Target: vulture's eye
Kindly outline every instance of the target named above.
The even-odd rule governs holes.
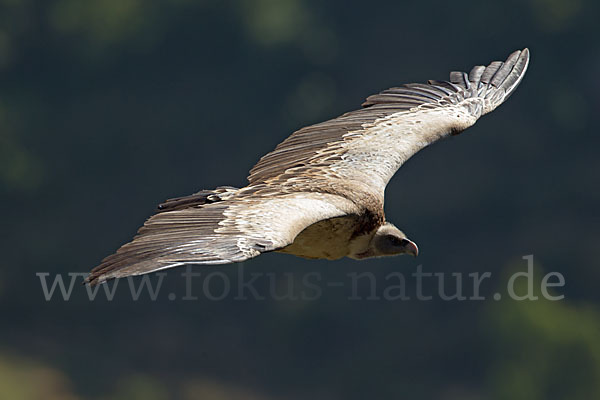
[[[391,243],[395,245],[401,245],[404,239],[401,239],[396,236],[390,235],[388,237]]]

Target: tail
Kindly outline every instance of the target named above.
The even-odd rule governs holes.
[[[240,189],[230,186],[220,186],[213,190],[202,190],[192,195],[168,199],[157,206],[158,212],[162,212],[178,210],[186,208],[213,203],[224,200]]]

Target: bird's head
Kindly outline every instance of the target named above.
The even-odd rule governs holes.
[[[370,257],[390,256],[404,254],[409,254],[416,257],[418,254],[418,249],[417,245],[406,237],[406,235],[391,223],[386,222],[385,224],[378,228],[370,243],[369,248]]]

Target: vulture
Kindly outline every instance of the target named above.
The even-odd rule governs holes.
[[[486,66],[474,66],[469,73],[452,71],[448,81],[430,80],[426,83],[413,83],[391,88],[367,98],[361,109],[349,112],[328,121],[305,127],[295,132],[258,161],[249,173],[247,186],[240,188],[223,186],[182,197],[166,200],[138,231],[137,235],[93,269],[85,280],[92,286],[114,278],[143,274],[187,264],[224,264],[244,261],[264,253],[275,251],[312,259],[362,259],[403,254],[418,255],[418,247],[401,230],[386,220],[384,213],[384,193],[387,183],[404,162],[421,149],[442,138],[458,134],[504,102],[516,89],[526,72],[529,60],[529,49],[512,52],[504,62],[495,61]]]

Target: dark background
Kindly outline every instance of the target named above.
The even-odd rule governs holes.
[[[161,1],[1,0],[0,5],[0,185],[2,213],[0,287],[0,397],[8,399],[461,399],[600,399],[600,335],[598,171],[600,63],[598,16],[600,3],[590,0],[364,2],[352,1]],[[244,272],[274,273],[285,282],[284,271],[297,281],[309,272],[318,272],[328,281],[343,281],[351,272],[372,271],[381,290],[387,274],[398,270],[409,276],[420,263],[428,272],[492,272],[493,276],[481,289],[485,296],[504,289],[510,272],[526,270],[524,255],[534,254],[536,288],[544,272],[557,271],[565,276],[564,301],[441,301],[348,301],[349,288],[323,287],[323,295],[315,301],[233,300],[168,301],[166,293],[184,290],[179,268],[169,272],[157,302],[145,295],[133,302],[124,281],[114,300],[90,301],[77,281],[70,301],[45,301],[37,273],[63,274],[87,271],[129,239],[161,200],[223,185],[243,186],[250,166],[294,130],[357,108],[367,95],[403,83],[447,78],[449,72],[500,59],[525,46],[531,49],[530,69],[512,99],[463,134],[430,147],[412,158],[391,181],[386,194],[386,215],[420,245],[421,256],[367,261],[309,261],[272,253],[244,263]],[[236,284],[238,265],[218,267]],[[407,280],[408,292],[414,294],[414,281]],[[435,281],[425,288],[434,294]],[[202,274],[215,269],[197,267]]]

